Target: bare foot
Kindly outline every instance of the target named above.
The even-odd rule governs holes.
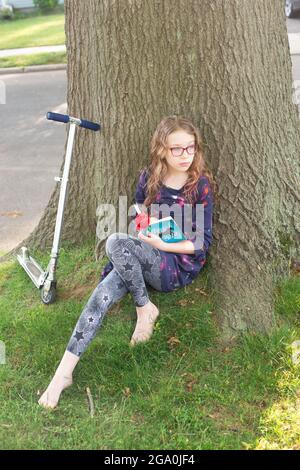
[[[58,403],[61,394],[63,390],[72,385],[73,381],[72,376],[68,376],[70,377],[55,374],[53,378],[48,387],[41,397],[38,402],[43,407],[52,409],[56,407]]]
[[[137,312],[137,322],[136,327],[132,336],[130,343],[131,346],[134,346],[136,343],[148,341],[152,335],[155,322],[159,314],[158,308],[150,301],[147,305],[141,308],[141,310]]]

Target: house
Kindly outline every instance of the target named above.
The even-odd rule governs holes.
[[[8,0],[5,2],[9,4],[12,6],[16,9],[25,10],[31,8],[31,9],[35,7],[34,6],[33,0]],[[59,0],[59,4],[63,4],[64,2],[64,0]]]

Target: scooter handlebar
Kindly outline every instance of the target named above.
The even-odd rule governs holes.
[[[68,123],[70,119],[69,115],[65,115],[57,113],[49,112],[47,114],[47,119],[50,120],[66,123]]]
[[[91,130],[96,131],[100,130],[100,124],[85,120],[81,120],[80,128],[81,127]]]
[[[57,113],[49,112],[47,114],[47,119],[65,123],[68,123],[70,120],[70,116],[68,115],[61,114]],[[80,123],[79,126],[87,129],[95,131],[99,131],[100,129],[100,124],[85,120],[79,119]]]

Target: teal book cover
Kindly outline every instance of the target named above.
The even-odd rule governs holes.
[[[147,236],[149,232],[159,236],[162,240],[168,243],[177,242],[184,240],[187,240],[187,238],[182,231],[174,219],[170,216],[169,216],[152,223],[142,230],[140,232],[146,236]]]

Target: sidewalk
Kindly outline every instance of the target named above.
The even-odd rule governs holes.
[[[0,50],[0,57],[8,57],[18,55],[25,55],[36,54],[44,52],[66,52],[66,48],[65,44],[60,46],[47,46],[31,47],[27,47],[19,49],[14,49]],[[291,55],[300,54],[300,33],[288,33],[290,48]]]
[[[46,52],[66,52],[66,45],[58,45],[56,46],[43,46],[26,48],[12,49],[4,50],[0,50],[0,58],[19,55],[27,55]],[[300,54],[300,33],[289,33],[288,35],[290,50],[291,55],[295,55]]]
[[[26,48],[12,49],[4,50],[0,50],[0,58],[3,58],[12,56],[23,55],[27,55],[39,53],[61,52],[66,52],[66,46],[64,45],[59,45],[55,46],[43,46]]]
[[[66,45],[58,45],[56,46],[44,46],[25,48],[2,50],[0,50],[0,58],[21,55],[27,55],[40,53],[61,52],[66,52]],[[300,55],[300,33],[289,33],[288,36],[290,51],[290,55]],[[16,71],[22,72],[27,71],[41,70],[43,69],[48,70],[52,67],[49,64],[48,66],[20,67],[15,68]],[[0,69],[0,74],[8,73],[12,73],[14,69],[13,68],[6,69]],[[66,67],[65,63],[63,67]]]

